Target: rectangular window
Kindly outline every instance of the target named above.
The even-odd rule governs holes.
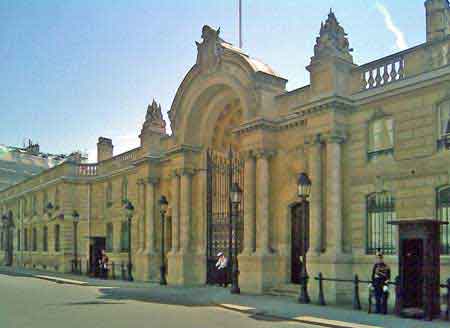
[[[450,222],[450,186],[446,186],[438,190],[437,197],[437,216],[440,221]],[[447,225],[441,225],[441,254],[450,254],[450,228],[447,223]]]
[[[33,228],[32,233],[32,251],[37,251],[37,229],[35,228]]]
[[[129,229],[128,222],[126,221],[121,223],[121,251],[124,252],[129,250]]]
[[[438,149],[450,149],[450,101],[447,101],[439,105],[438,109],[439,121],[439,130]]]
[[[368,154],[369,160],[375,159],[380,156],[387,155],[393,155],[394,136],[393,123],[393,118],[382,118],[372,121],[369,125],[369,139]]]
[[[395,206],[395,201],[392,195],[386,191],[381,193],[373,193],[367,197],[367,254],[375,254],[378,250],[386,254],[395,254],[396,250],[396,228],[392,224],[388,224],[388,222],[396,219]]]
[[[54,242],[55,252],[59,252],[60,250],[60,225],[55,225],[54,236]]]
[[[28,245],[28,230],[26,227],[24,230],[24,250],[27,251],[29,250]]]
[[[106,226],[106,251],[111,252],[113,251],[113,225],[112,223],[108,223]]]
[[[105,192],[105,197],[106,207],[108,208],[112,206],[112,184],[110,180],[107,184]]]
[[[3,229],[0,233],[0,250],[4,250],[4,234]]]
[[[47,191],[44,191],[43,194],[42,204],[42,208],[43,212],[46,212],[46,208],[48,203],[48,195]]]
[[[46,225],[43,229],[43,250],[44,252],[48,252],[48,229]]]

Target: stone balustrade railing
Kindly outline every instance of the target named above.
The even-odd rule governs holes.
[[[120,161],[126,161],[133,160],[137,159],[137,150],[140,148],[136,148],[118,155],[112,158],[113,160]]]
[[[374,62],[358,67],[357,72],[360,76],[360,91],[376,88],[405,78],[405,57],[402,53],[401,55],[390,56]]]
[[[76,175],[78,176],[96,176],[97,174],[97,164],[81,164],[77,166]]]
[[[444,67],[450,65],[450,36],[448,38],[438,41],[422,44],[391,55],[360,66],[355,67],[352,73],[352,93],[363,92],[381,87]]]

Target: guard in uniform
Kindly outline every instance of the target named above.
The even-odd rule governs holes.
[[[384,262],[382,253],[379,250],[376,255],[377,257],[377,262],[374,264],[372,272],[372,285],[373,285],[376,302],[376,313],[380,313],[387,314],[388,285],[390,278],[390,267]]]

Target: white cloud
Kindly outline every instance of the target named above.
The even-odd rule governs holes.
[[[140,145],[140,140],[135,132],[134,134],[123,135],[117,136],[113,136],[111,137],[114,147],[114,156],[135,148]],[[86,151],[88,155],[88,163],[95,163],[97,160],[97,147],[90,149]]]
[[[403,50],[408,48],[407,42],[406,42],[404,34],[395,24],[389,11],[386,6],[377,1],[375,5],[376,5],[377,10],[383,15],[386,28],[394,34],[396,39],[396,46],[399,50]]]

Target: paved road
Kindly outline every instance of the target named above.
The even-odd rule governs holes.
[[[283,321],[261,315],[250,315],[210,306],[204,303],[184,298],[178,299],[174,296],[166,298],[160,295],[141,301],[135,297],[127,297],[126,292],[110,288],[102,288],[59,284],[25,276],[0,274],[0,328],[7,328],[89,328],[120,328],[149,327],[153,328],[166,327],[200,328],[205,327],[212,328],[216,327],[227,328],[245,327],[278,328],[286,327],[317,328],[315,326]]]

